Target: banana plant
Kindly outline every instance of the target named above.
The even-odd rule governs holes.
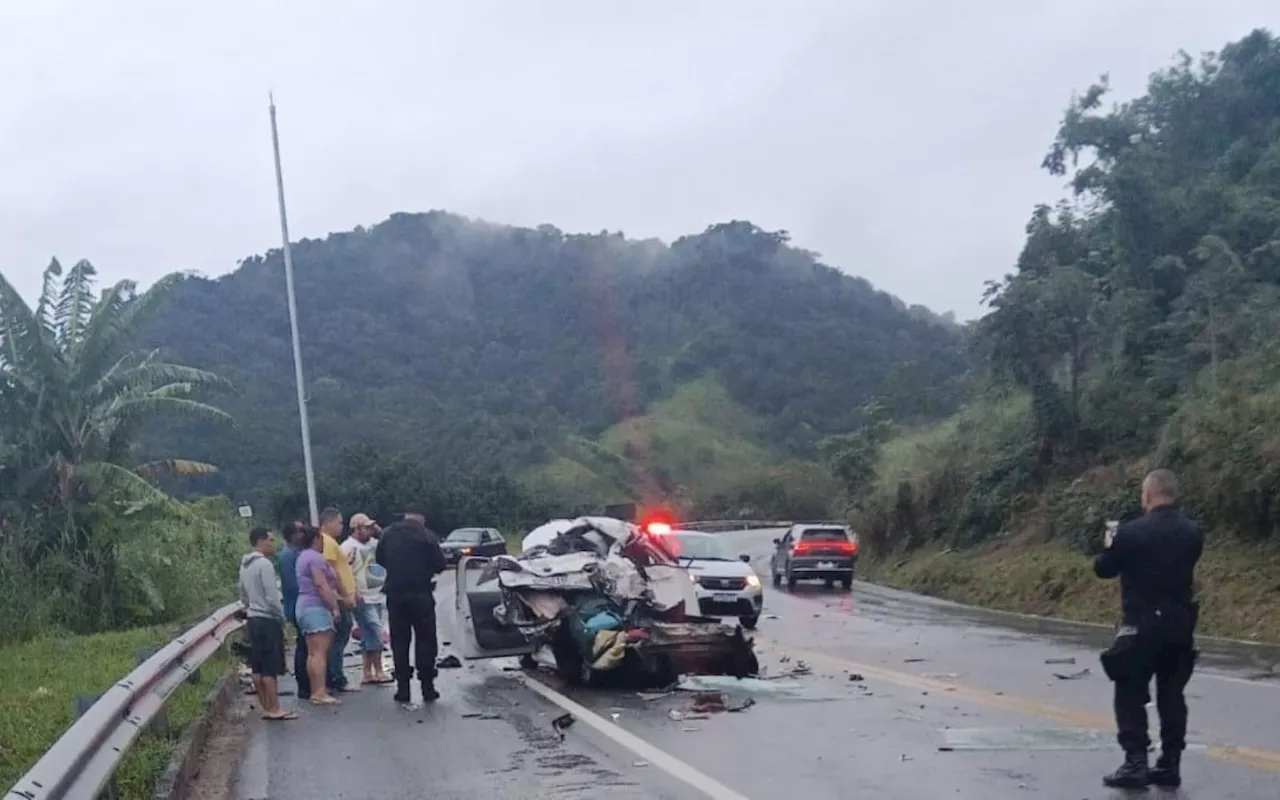
[[[143,426],[161,415],[230,423],[228,414],[197,398],[207,390],[227,387],[227,382],[214,373],[166,361],[159,350],[141,351],[131,345],[139,328],[183,279],[180,275],[167,276],[142,293],[133,281],[120,281],[99,294],[95,294],[96,269],[86,260],[65,271],[55,258],[44,271],[42,292],[32,308],[0,274],[0,520],[4,504],[62,512],[59,516],[71,520],[76,509],[89,503],[104,504],[118,513],[133,513],[145,508],[163,508],[183,515],[186,508],[155,487],[154,479],[162,474],[193,475],[215,472],[213,465],[177,458],[134,464],[134,446]]]

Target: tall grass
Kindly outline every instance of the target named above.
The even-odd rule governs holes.
[[[932,540],[943,539],[955,544],[968,544],[999,532],[1031,480],[1030,459],[1034,443],[1030,399],[1024,394],[1010,394],[976,400],[949,419],[932,426],[907,431],[885,443],[878,451],[874,482],[860,495],[859,525],[872,549],[882,552],[914,548]]]
[[[231,515],[230,505],[221,499],[199,503],[197,520],[180,520],[162,516],[114,517],[96,531],[99,538],[96,552],[89,554],[68,548],[36,551],[29,543],[38,538],[31,527],[42,523],[38,517],[14,528],[19,534],[0,537],[0,645],[23,641],[41,634],[86,633],[191,620],[233,597],[238,555],[247,548],[244,526]]]

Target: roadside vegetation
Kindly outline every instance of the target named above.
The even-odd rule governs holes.
[[[0,275],[0,674],[5,674],[6,690],[0,698],[0,785],[17,778],[72,722],[72,696],[99,693],[134,667],[138,648],[159,644],[231,597],[244,532],[225,499],[180,502],[161,489],[167,477],[212,473],[212,465],[175,458],[137,460],[136,439],[146,424],[163,414],[227,423],[228,417],[200,396],[226,386],[215,374],[166,361],[160,351],[134,350],[130,338],[182,279],[171,276],[141,294],[126,280],[97,293],[93,267],[83,260],[65,272],[55,260],[44,273],[44,290],[33,308]],[[145,797],[183,725],[197,714],[220,664],[207,668],[203,685],[184,687],[168,709],[174,729],[171,739],[150,738],[130,756],[120,778],[127,797]]]
[[[0,673],[5,676],[5,691],[0,694],[0,785],[7,790],[47,749],[74,720],[73,697],[93,695],[104,691],[135,667],[138,652],[169,642],[184,626],[175,624],[79,636],[47,636],[0,648]],[[186,726],[203,714],[206,697],[231,664],[229,655],[221,652],[201,668],[198,682],[181,685],[166,705],[169,727],[167,735],[146,731],[125,759],[116,777],[125,800],[142,800],[151,796],[151,788],[167,766],[172,749]]]
[[[1280,517],[1280,254],[1280,40],[1257,30],[1213,55],[1180,57],[1174,66],[1152,75],[1146,95],[1108,108],[1106,78],[1072,100],[1042,166],[1069,181],[1070,198],[1034,209],[1016,271],[987,288],[988,313],[968,331],[980,361],[978,389],[951,419],[921,427],[904,426],[883,412],[855,433],[828,442],[828,458],[848,489],[848,509],[882,562],[871,569],[885,581],[934,594],[1016,610],[1110,620],[1115,598],[1090,577],[1084,556],[1099,548],[1104,520],[1136,515],[1140,478],[1157,464],[1179,472],[1186,508],[1206,525],[1211,542],[1201,581],[1207,632],[1279,639],[1280,567],[1275,550]]]

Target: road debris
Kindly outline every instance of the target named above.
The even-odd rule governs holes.
[[[1043,662],[1047,665],[1073,665],[1077,663],[1075,657],[1064,657],[1062,658],[1046,658]]]
[[[572,726],[576,719],[570,713],[566,713],[553,719],[551,723],[552,727],[563,741],[565,737],[565,730]]]
[[[693,695],[691,709],[695,713],[709,714],[710,713],[722,712],[727,710],[725,694],[718,692],[698,692]]]
[[[732,704],[726,704],[726,710],[730,713],[739,713],[745,711],[749,708],[754,706],[757,702],[751,697],[746,697],[736,703]]]
[[[928,659],[922,658],[915,657],[917,658],[909,658],[903,659],[903,663],[919,663],[924,662]]]
[[[485,712],[473,712],[461,714],[464,719],[489,720],[502,720],[501,716],[497,714]]]
[[[848,673],[848,680],[851,682],[863,682],[865,679],[863,675],[859,673]]]
[[[456,669],[461,668],[462,665],[460,659],[455,655],[451,654],[437,660],[436,665],[437,669]]]
[[[1083,669],[1069,674],[1059,673],[1053,673],[1054,677],[1063,680],[1074,680],[1089,676],[1092,672],[1088,667]]]

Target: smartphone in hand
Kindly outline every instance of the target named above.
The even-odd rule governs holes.
[[[1105,523],[1106,527],[1104,539],[1104,546],[1109,549],[1112,545],[1114,538],[1119,526],[1119,522],[1115,520],[1110,520]]]

